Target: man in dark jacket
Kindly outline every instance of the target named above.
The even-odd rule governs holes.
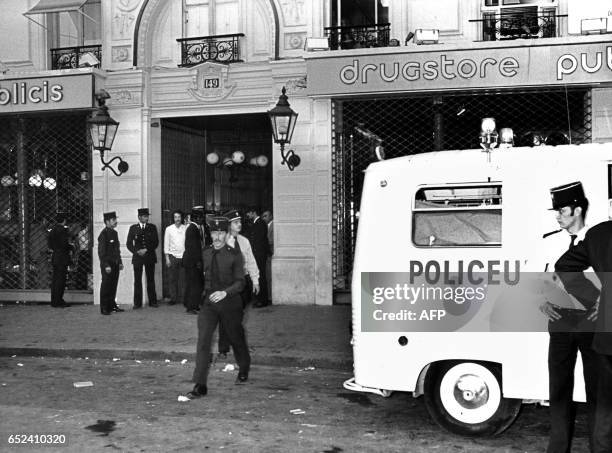
[[[185,272],[184,304],[186,308],[186,312],[190,314],[197,314],[199,307],[203,285],[202,266],[202,259],[203,229],[201,228],[204,212],[198,206],[191,209],[190,221],[185,232],[185,248],[183,256],[183,265]]]
[[[236,384],[241,384],[247,382],[250,366],[250,356],[242,324],[243,312],[242,300],[240,294],[244,286],[244,266],[241,252],[227,245],[225,240],[229,224],[225,217],[214,217],[210,223],[210,227],[213,244],[203,252],[203,267],[205,279],[204,290],[200,312],[198,316],[198,335],[196,365],[193,377],[195,385],[192,391],[187,394],[187,398],[194,399],[207,395],[207,380],[210,364],[211,346],[212,336],[219,322],[225,330],[235,355],[239,368]]]
[[[56,224],[49,233],[48,240],[48,245],[52,252],[52,272],[51,295],[51,306],[58,308],[65,308],[70,306],[63,299],[66,283],[67,269],[71,262],[71,247],[69,239],[68,227],[66,225],[66,213],[62,212],[58,212],[56,216]]]
[[[100,263],[102,279],[100,290],[100,304],[101,314],[105,315],[109,315],[113,312],[123,312],[124,310],[118,307],[115,300],[119,276],[119,272],[123,270],[123,266],[120,251],[120,245],[117,233],[115,229],[117,225],[117,217],[115,212],[108,212],[103,214],[105,226],[98,237],[98,254]]]
[[[567,291],[574,296],[581,302],[587,303],[599,297],[599,306],[593,342],[593,348],[597,354],[597,388],[595,422],[593,437],[593,453],[608,453],[612,451],[612,384],[612,316],[612,222],[608,221],[599,224],[588,230],[583,241],[569,250],[557,261],[555,268]],[[601,292],[584,276],[583,271],[591,266],[601,282]]]
[[[155,263],[157,262],[156,249],[159,244],[158,234],[155,225],[149,224],[149,212],[148,208],[140,208],[138,212],[139,223],[131,225],[128,233],[127,242],[127,247],[133,255],[132,261],[134,273],[134,298],[133,296],[134,309],[138,309],[142,308],[142,275],[144,266],[146,276],[148,301],[150,307],[158,307],[155,285]]]
[[[257,301],[253,305],[257,308],[267,306],[271,303],[268,298],[268,294],[266,270],[266,262],[270,248],[268,240],[268,228],[266,223],[260,216],[260,209],[257,207],[250,207],[246,214],[247,218],[251,220],[251,224],[245,235],[249,239],[259,272],[259,284],[260,290],[256,297]]]

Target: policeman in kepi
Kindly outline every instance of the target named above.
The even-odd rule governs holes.
[[[132,261],[134,274],[134,296],[133,294],[134,309],[138,309],[142,308],[142,275],[144,266],[146,277],[147,294],[150,307],[158,307],[155,285],[155,265],[157,261],[156,249],[159,244],[159,240],[156,226],[149,223],[149,208],[142,208],[138,209],[139,222],[130,226],[127,239],[127,248],[133,255]]]
[[[102,315],[109,315],[113,312],[123,312],[124,310],[118,307],[115,301],[119,274],[123,267],[120,251],[120,247],[118,235],[115,229],[117,225],[117,217],[115,212],[105,212],[103,216],[105,227],[101,232],[98,238],[98,254],[101,268],[102,280],[100,291],[100,307]]]
[[[211,247],[206,248],[203,253],[204,287],[201,307],[198,316],[198,336],[196,362],[193,378],[195,385],[192,391],[187,394],[187,398],[194,399],[207,395],[207,379],[210,365],[211,345],[212,336],[219,322],[224,327],[240,369],[235,384],[242,384],[247,381],[250,367],[250,356],[242,324],[243,312],[242,300],[240,294],[244,286],[244,266],[241,252],[227,245],[225,241],[229,225],[227,218],[223,217],[213,217],[209,224],[213,243]]]
[[[48,245],[52,252],[52,265],[51,306],[58,308],[65,308],[70,306],[63,299],[66,283],[67,269],[71,262],[71,246],[69,240],[69,236],[68,227],[66,226],[67,216],[63,211],[56,214],[56,224],[49,233],[48,240]]]
[[[548,328],[550,337],[548,358],[549,380],[550,421],[551,428],[547,453],[564,453],[570,451],[572,439],[574,419],[573,391],[574,387],[574,371],[578,350],[582,357],[587,403],[587,416],[590,434],[593,430],[596,407],[597,371],[597,360],[595,352],[591,346],[593,340],[594,322],[597,316],[596,300],[590,300],[590,305],[585,307],[573,297],[548,301],[541,305],[540,310],[550,319]],[[583,241],[588,227],[584,224],[589,204],[580,181],[551,188],[552,210],[556,211],[556,219],[561,229],[543,235],[549,258],[545,271],[552,272],[555,261],[568,250],[572,249]]]

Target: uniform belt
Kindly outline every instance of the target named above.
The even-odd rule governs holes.
[[[581,315],[585,315],[588,313],[587,310],[570,308],[564,308],[560,307],[555,309],[562,315],[571,315],[576,316]]]

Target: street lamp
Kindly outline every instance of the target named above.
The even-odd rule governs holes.
[[[290,144],[298,114],[291,109],[288,100],[285,87],[283,87],[282,92],[275,107],[267,112],[270,119],[273,134],[274,142],[280,144],[282,161],[283,166],[286,163],[290,171],[299,165],[301,161],[300,157],[291,149],[285,154],[284,150],[285,144]]]
[[[115,121],[108,113],[108,108],[105,104],[106,99],[110,99],[110,95],[104,90],[99,90],[95,95],[97,101],[99,106],[92,114],[92,115],[87,121],[93,148],[100,152],[100,159],[103,165],[102,172],[108,167],[116,176],[120,176],[128,170],[129,166],[121,157],[117,156],[108,161],[103,160],[105,151],[110,151],[120,122]],[[117,172],[111,165],[115,160],[119,160]]]

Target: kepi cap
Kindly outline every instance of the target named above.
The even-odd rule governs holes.
[[[117,217],[115,211],[110,211],[112,212],[107,212],[103,213],[103,220],[106,221],[113,219]]]
[[[211,232],[216,231],[222,231],[226,232],[228,231],[229,223],[228,219],[225,217],[221,217],[217,216],[219,217],[214,217],[209,220],[208,224]]]
[[[567,184],[550,189],[550,191],[552,202],[552,206],[551,210],[557,210],[563,207],[573,205],[586,200],[582,184],[578,181]]]
[[[192,218],[195,217],[202,218],[204,213],[204,207],[202,206],[193,206],[190,214]]]
[[[239,212],[236,210],[230,210],[223,214],[223,216],[227,218],[228,221],[231,222],[235,220],[241,220],[241,216]]]
[[[139,209],[138,210],[138,216],[146,215],[150,215],[149,210],[148,208],[141,208]]]

